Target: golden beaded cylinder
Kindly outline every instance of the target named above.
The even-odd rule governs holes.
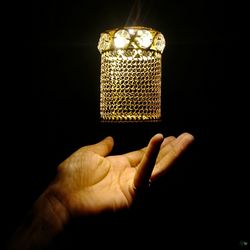
[[[161,55],[165,46],[165,40],[163,34],[150,28],[136,26],[131,27],[125,27],[121,29],[114,29],[101,33],[98,45],[98,48],[101,54],[100,98],[100,116],[102,121],[156,121],[161,119]]]

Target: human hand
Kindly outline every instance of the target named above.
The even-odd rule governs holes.
[[[20,249],[30,250],[31,249],[44,249],[54,237],[62,230],[69,220],[70,216],[85,215],[91,215],[107,211],[115,211],[130,207],[137,194],[147,186],[149,180],[155,181],[160,175],[164,174],[193,140],[193,135],[184,133],[177,137],[170,136],[164,139],[162,134],[157,134],[152,137],[147,147],[139,150],[120,155],[112,156],[108,156],[112,149],[114,144],[113,137],[108,137],[96,144],[83,147],[78,150],[61,163],[58,168],[58,173],[55,179],[37,200],[24,222],[20,226],[14,235],[9,248],[13,250]]]
[[[152,137],[147,147],[139,150],[120,155],[108,156],[114,145],[114,141],[112,137],[108,137],[96,144],[83,147],[78,150],[63,162],[59,165],[57,177],[47,190],[47,193],[52,194],[64,205],[69,214],[74,216],[96,214],[105,211],[115,211],[130,207],[136,195],[138,190],[146,186],[149,180],[155,181],[158,177],[166,172],[175,161],[194,139],[192,134],[184,133],[177,137],[171,136],[164,138],[162,134],[157,134]]]

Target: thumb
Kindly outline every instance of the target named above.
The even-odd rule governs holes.
[[[90,146],[89,147],[89,148],[91,151],[96,153],[102,156],[107,156],[112,150],[114,145],[114,141],[112,137],[110,136],[109,136],[105,138],[101,141],[97,143]]]

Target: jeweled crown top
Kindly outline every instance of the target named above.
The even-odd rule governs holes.
[[[108,30],[100,34],[100,38],[98,44],[98,50],[102,53],[106,51],[113,50],[117,50],[121,49],[123,50],[130,49],[151,50],[156,51],[162,53],[165,47],[166,42],[164,37],[162,33],[151,28],[144,27],[140,26],[129,26],[131,27],[117,28],[112,30]]]

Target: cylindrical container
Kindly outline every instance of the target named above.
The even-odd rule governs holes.
[[[161,55],[165,46],[165,40],[163,34],[153,29],[139,26],[133,26],[108,30],[100,34],[98,45],[98,49],[101,54],[100,96],[100,116],[102,121],[156,121],[161,119]]]

